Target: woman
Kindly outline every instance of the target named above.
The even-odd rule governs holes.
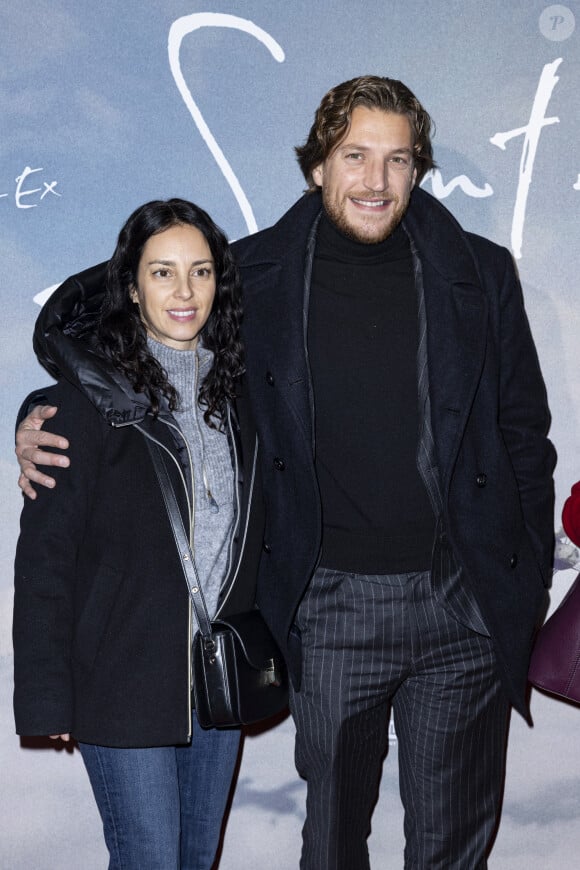
[[[162,445],[194,553],[209,613],[242,611],[252,606],[261,522],[255,485],[256,440],[241,396],[235,399],[243,366],[239,336],[240,302],[239,281],[225,237],[205,212],[187,201],[153,201],[137,209],[126,222],[104,276],[102,265],[66,281],[43,309],[34,333],[38,359],[58,381],[45,395],[58,408],[58,428],[70,441],[71,471],[59,473],[55,492],[45,490],[24,504],[15,567],[14,643],[15,651],[15,715],[18,734],[77,740],[102,818],[111,868],[211,868],[238,751],[238,730],[201,730],[191,709],[191,642],[194,630],[187,588],[147,446],[147,438]]]

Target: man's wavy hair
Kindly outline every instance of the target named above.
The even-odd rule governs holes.
[[[216,292],[212,310],[201,334],[203,345],[214,353],[213,363],[200,388],[199,403],[205,410],[204,421],[214,429],[223,426],[227,403],[235,396],[235,381],[243,372],[243,351],[240,338],[241,298],[240,279],[225,235],[205,211],[191,202],[175,198],[148,202],[135,210],[120,231],[116,248],[107,268],[107,292],[98,328],[98,340],[113,364],[125,374],[134,389],[147,395],[154,415],[159,413],[161,394],[167,398],[171,411],[178,407],[179,395],[168,379],[167,374],[148,349],[146,330],[140,315],[140,308],[130,299],[130,289],[137,286],[137,273],[143,250],[149,238],[174,226],[191,226],[197,228],[207,240],[215,264]]]
[[[305,144],[295,148],[300,167],[310,191],[317,188],[312,176],[313,170],[325,160],[348,133],[353,110],[358,106],[406,115],[410,123],[413,135],[413,152],[418,184],[429,170],[435,168],[430,137],[433,126],[431,118],[410,90],[398,80],[369,75],[358,77],[342,83],[331,89],[323,98],[316,112],[314,121]]]

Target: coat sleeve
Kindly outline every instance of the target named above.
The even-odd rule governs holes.
[[[524,306],[522,290],[509,252],[504,249],[505,269],[500,294],[500,345],[499,424],[512,464],[518,485],[525,525],[546,585],[550,586],[554,540],[554,497],[553,474],[557,455],[547,436],[550,424],[550,417],[545,386]]]
[[[68,384],[60,384],[46,391],[47,400],[59,407],[56,417],[45,422],[45,428],[69,439],[70,469],[53,468],[51,472],[57,481],[55,490],[39,487],[36,500],[24,499],[15,562],[15,586],[13,628],[14,658],[14,708],[17,733],[24,735],[42,735],[66,733],[72,730],[74,704],[70,660],[75,618],[74,595],[78,554],[82,546],[103,440],[104,423],[90,403]]]

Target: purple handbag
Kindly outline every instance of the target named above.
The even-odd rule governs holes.
[[[529,681],[536,687],[574,702],[580,703],[580,573],[559,606],[539,631],[532,654],[529,672]]]

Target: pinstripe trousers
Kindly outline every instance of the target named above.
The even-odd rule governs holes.
[[[297,623],[302,635],[303,669],[300,691],[291,693],[290,706],[296,725],[296,766],[307,782],[307,814],[303,832],[302,870],[370,870],[367,841],[388,739],[388,720],[392,706],[398,739],[400,791],[405,813],[405,868],[428,870],[483,870],[497,823],[502,794],[509,705],[499,682],[490,639],[465,627],[450,616],[433,595],[429,572],[397,575],[356,575],[319,567],[298,610]]]

